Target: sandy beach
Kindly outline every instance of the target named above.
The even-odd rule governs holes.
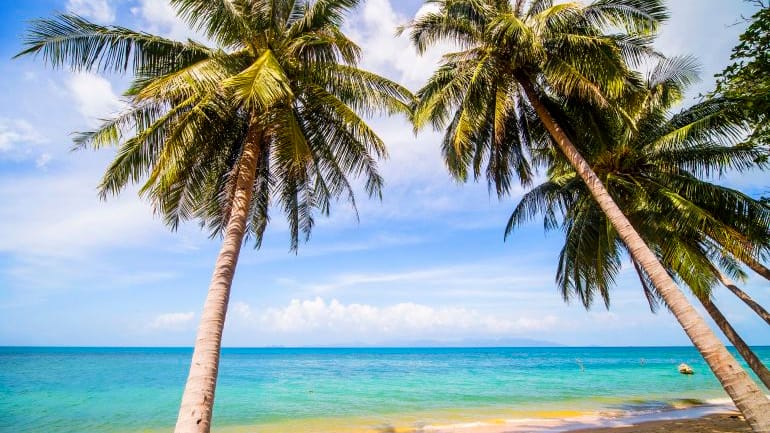
[[[573,418],[570,423],[563,424],[555,420],[542,419],[525,422],[511,422],[504,426],[484,424],[474,426],[468,425],[457,428],[448,428],[408,430],[412,432],[467,433],[745,433],[751,433],[751,429],[741,414],[735,410],[714,412],[713,409],[702,407],[691,410],[674,411],[666,414],[653,415],[661,418],[644,417],[610,420],[587,417]],[[398,432],[399,428],[387,431]]]
[[[624,427],[597,428],[574,430],[569,433],[736,433],[751,432],[750,428],[741,415],[737,413],[729,413],[727,414],[714,414],[694,419],[667,420],[646,422]]]
[[[657,415],[663,418],[647,420],[651,418],[603,419],[587,416],[572,418],[567,420],[549,419],[522,419],[496,423],[492,422],[479,422],[440,426],[408,427],[382,426],[378,428],[351,428],[351,426],[319,430],[329,432],[336,431],[354,433],[523,433],[745,433],[751,433],[751,429],[741,414],[737,411],[711,412],[693,417],[686,416],[697,413],[685,410]],[[283,431],[263,425],[253,425],[249,426],[234,426],[216,429],[223,433],[253,433],[259,431]],[[301,423],[287,426],[291,429],[286,431],[311,431],[311,426]]]

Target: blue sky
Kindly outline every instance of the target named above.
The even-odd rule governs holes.
[[[234,284],[224,342],[226,346],[366,344],[401,344],[416,340],[460,340],[530,338],[571,345],[666,345],[689,344],[670,313],[650,314],[635,277],[626,269],[613,293],[610,312],[599,306],[590,311],[563,302],[553,282],[561,233],[544,234],[540,223],[527,226],[503,243],[503,226],[521,191],[501,202],[488,194],[485,184],[457,185],[446,173],[439,155],[437,133],[425,132],[415,136],[403,119],[376,118],[370,121],[389,147],[390,159],[380,165],[387,182],[382,202],[359,198],[360,224],[345,203],[333,207],[331,218],[320,218],[310,241],[295,255],[289,253],[286,225],[276,214],[262,249],[244,248]],[[0,99],[0,341],[0,345],[191,345],[218,246],[193,221],[172,234],[130,188],[122,196],[100,203],[94,189],[113,150],[70,152],[70,133],[89,128],[100,118],[120,110],[125,77],[108,77],[49,70],[33,59],[10,60],[19,49],[26,21],[70,9],[99,22],[124,25],[177,38],[194,37],[162,0],[38,0],[0,3]],[[724,67],[743,27],[739,17],[752,11],[740,0],[679,0],[670,2],[672,18],[658,44],[666,54],[697,54],[703,66],[703,82],[691,91],[693,97],[710,89],[713,75]],[[440,50],[418,58],[405,40],[393,37],[393,29],[411,18],[421,7],[420,1],[365,0],[345,26],[364,51],[364,65],[416,89],[434,66]],[[750,344],[770,344],[766,325],[724,291],[717,292],[716,301]],[[730,175],[720,181],[754,194],[767,190],[766,173]],[[752,277],[743,285],[761,304],[770,305],[769,282]]]

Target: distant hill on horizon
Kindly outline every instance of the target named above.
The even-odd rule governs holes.
[[[489,338],[481,338],[477,339],[469,338],[468,339],[448,340],[434,340],[426,339],[402,341],[398,340],[394,341],[386,341],[374,343],[366,343],[358,341],[319,345],[298,346],[286,345],[271,345],[262,347],[275,348],[388,348],[473,348],[496,347],[566,347],[565,345],[550,341],[525,338],[501,338],[497,339]]]

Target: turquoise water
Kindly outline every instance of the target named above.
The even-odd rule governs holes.
[[[215,431],[264,431],[333,430],[333,426],[373,427],[380,425],[436,424],[500,418],[568,415],[574,412],[658,410],[685,398],[702,400],[726,397],[718,383],[693,348],[486,348],[362,349],[224,349],[222,358],[215,410]],[[169,348],[16,348],[0,348],[0,432],[124,432],[168,430],[173,426],[192,350]],[[683,361],[696,368],[695,376],[681,376],[675,367]],[[756,350],[764,361],[770,361],[770,347],[763,347]]]

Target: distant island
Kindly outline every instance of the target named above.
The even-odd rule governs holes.
[[[479,348],[496,347],[500,348],[507,347],[565,347],[565,345],[550,341],[526,338],[465,338],[453,340],[441,340],[425,339],[402,341],[384,341],[373,343],[367,343],[358,341],[354,342],[347,342],[315,346],[301,346],[305,347],[330,348]],[[272,348],[291,347],[295,346],[281,346],[271,345]]]

